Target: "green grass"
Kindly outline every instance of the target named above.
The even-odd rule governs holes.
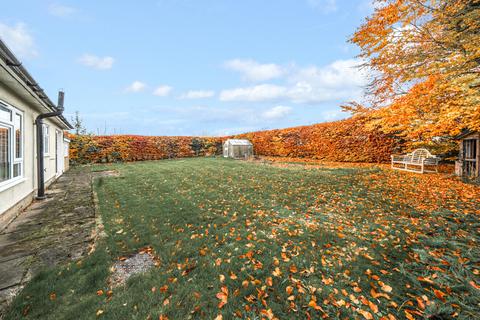
[[[470,283],[479,284],[479,229],[477,199],[460,199],[446,186],[439,197],[406,201],[406,193],[419,189],[420,178],[406,174],[408,188],[402,189],[392,182],[403,178],[402,173],[385,172],[377,168],[327,169],[280,168],[247,162],[198,158],[97,166],[93,170],[118,170],[121,176],[96,179],[95,186],[107,237],[101,241],[93,254],[76,263],[43,272],[34,279],[14,302],[7,319],[29,318],[34,319],[93,319],[101,309],[100,319],[158,319],[161,315],[170,319],[212,319],[221,313],[224,319],[244,318],[257,319],[272,317],[283,319],[319,318],[325,314],[333,318],[379,318],[391,315],[399,319],[409,314],[437,319],[461,318],[472,319],[479,315],[480,291]],[[96,294],[97,290],[108,291],[107,280],[111,265],[120,257],[134,253],[146,246],[152,246],[161,264],[146,274],[131,278],[125,287],[115,288],[111,297]],[[217,294],[224,287],[228,288],[228,303],[219,309]],[[168,285],[166,292],[158,289]]]

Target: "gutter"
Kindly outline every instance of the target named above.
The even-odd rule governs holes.
[[[10,69],[24,84],[21,84],[28,88],[27,91],[30,91],[33,96],[45,107],[55,113],[56,109],[54,104],[44,92],[44,91],[38,84],[30,74],[23,66],[22,64],[15,56],[5,43],[0,39],[0,57]],[[72,125],[68,122],[66,118],[60,114],[58,117],[63,124],[69,129],[73,129]]]
[[[50,111],[39,115],[35,118],[37,147],[36,148],[37,162],[37,199],[45,199],[44,157],[43,121],[44,118],[58,117],[58,123],[69,129],[74,129],[62,114],[64,109],[64,92],[60,90],[58,97],[58,103],[56,107],[53,103],[34,79],[4,42],[0,38],[0,58],[5,62],[6,68],[2,63],[0,66],[4,69],[38,102],[40,107]]]
[[[35,120],[36,129],[37,151],[37,193],[36,200],[42,200],[46,198],[45,193],[44,163],[44,150],[43,127],[43,119],[53,117],[57,117],[61,116],[64,109],[64,92],[59,90],[58,99],[58,105],[55,111],[38,115]]]

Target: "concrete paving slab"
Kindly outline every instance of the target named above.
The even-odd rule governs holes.
[[[8,226],[0,234],[0,320],[7,306],[29,280],[43,268],[53,267],[59,264],[79,258],[86,254],[91,245],[93,230],[95,226],[95,211],[92,194],[91,174],[88,168],[73,168],[62,176],[47,190],[48,198],[43,201],[35,201]]]

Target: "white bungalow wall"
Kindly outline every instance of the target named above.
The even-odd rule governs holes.
[[[24,154],[23,173],[23,178],[6,185],[0,187],[0,230],[7,218],[3,216],[7,211],[16,205],[23,202],[28,204],[31,200],[37,187],[36,162],[36,131],[34,122],[39,113],[32,108],[27,101],[20,98],[0,82],[0,100],[18,109],[23,112],[23,122],[24,128],[23,133],[24,145],[23,150]],[[49,143],[50,146],[48,154],[44,155],[45,171],[45,180],[47,184],[54,180],[57,175],[56,168],[56,150],[55,146],[56,140],[55,134],[57,130],[62,134],[60,154],[63,156],[63,132],[61,128],[49,119],[44,119],[44,123],[48,124],[50,128]],[[59,173],[63,172],[63,166]]]

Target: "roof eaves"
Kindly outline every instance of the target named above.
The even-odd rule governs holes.
[[[51,111],[55,111],[58,109],[46,94],[44,94],[44,90],[40,87],[34,79],[29,73],[22,65],[13,53],[4,42],[0,38],[0,56],[21,81],[33,92],[38,101],[46,107]],[[73,127],[63,115],[57,116],[63,124],[69,129],[73,129]]]
[[[466,129],[468,130],[463,130],[461,133],[456,136],[452,137],[456,140],[459,140],[465,137],[474,133],[476,132],[471,130],[470,130]]]

